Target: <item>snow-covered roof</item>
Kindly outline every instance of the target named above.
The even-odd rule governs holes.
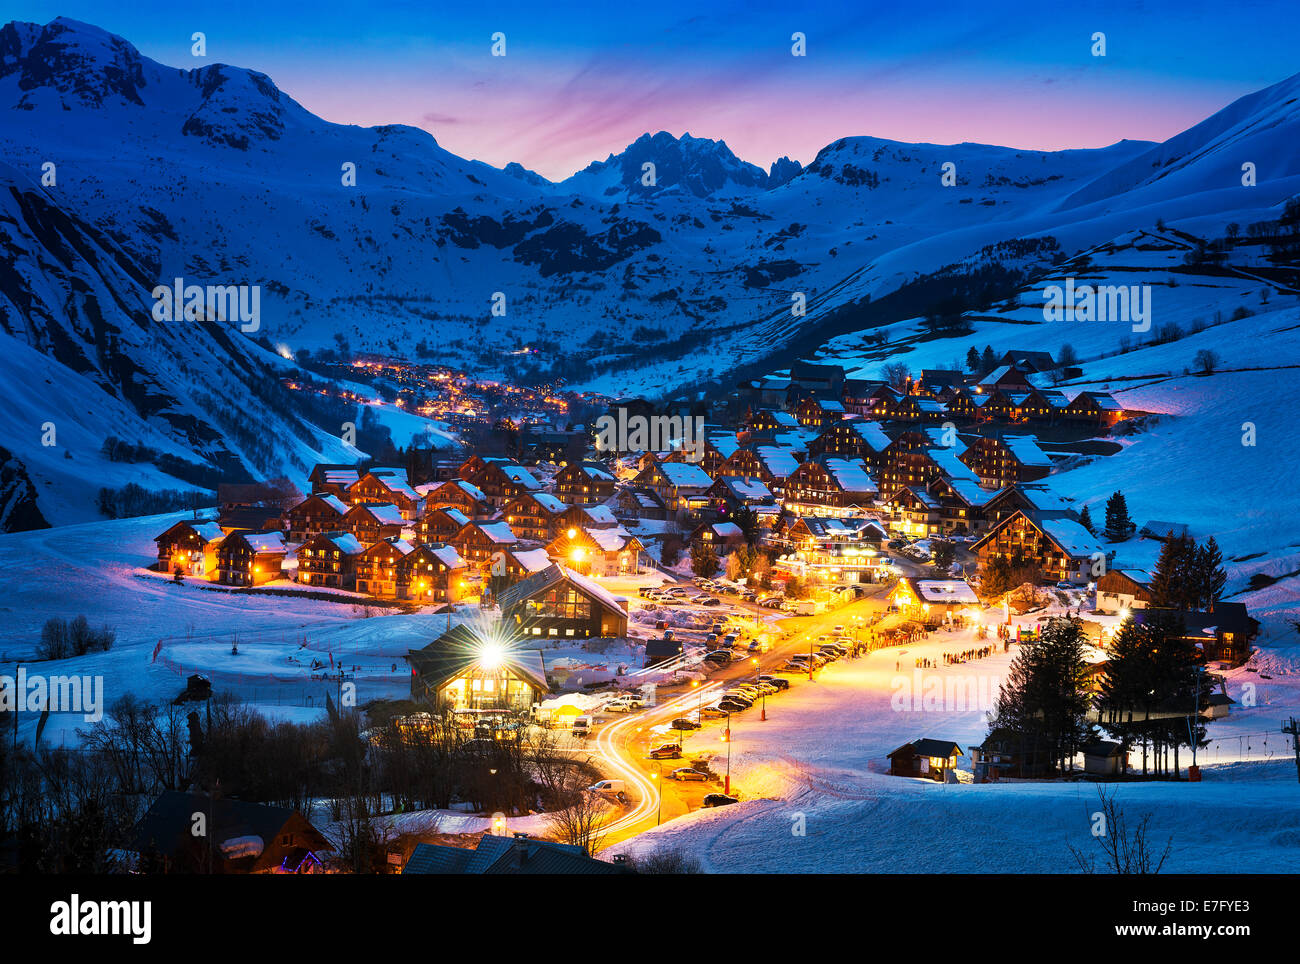
[[[958,478],[946,480],[951,489],[964,500],[973,507],[983,506],[995,494],[994,490],[984,488],[975,480],[967,478]]]
[[[765,467],[774,477],[783,479],[794,473],[800,466],[791,449],[772,446],[760,446],[755,449],[756,454]]]
[[[974,479],[974,474],[970,468],[961,462],[954,448],[933,448],[928,450],[928,454],[949,480],[961,478]]]
[[[994,384],[1009,372],[1011,371],[1012,366],[1008,365],[1002,365],[992,371],[977,383],[983,386]]]
[[[690,487],[707,488],[712,481],[706,472],[696,464],[678,462],[664,462],[659,465],[660,470],[670,485],[677,488]]]
[[[551,560],[546,550],[541,548],[527,550],[515,549],[511,550],[511,555],[525,571],[530,573],[542,571],[551,565]]]
[[[216,521],[209,521],[207,522],[191,523],[191,529],[202,539],[206,542],[213,542],[220,541],[224,536],[224,531]]]
[[[437,546],[428,546],[430,552],[434,555],[446,566],[450,569],[465,568],[467,564],[454,547],[449,545],[441,545]]]
[[[362,503],[352,508],[368,511],[381,525],[405,525],[405,520],[397,506],[390,503]]]
[[[1022,464],[1028,466],[1050,467],[1054,464],[1052,460],[1038,445],[1035,439],[1030,436],[1014,435],[1006,435],[1002,440],[1015,458]]]
[[[341,516],[348,511],[348,506],[343,501],[333,494],[319,494],[315,497]]]
[[[743,533],[739,526],[731,522],[714,523],[711,527],[715,535],[723,539],[731,539],[743,537]]]
[[[721,476],[717,479],[737,498],[744,500],[763,500],[773,498],[771,491],[761,479],[755,477],[735,476]]]
[[[273,532],[253,533],[245,532],[241,534],[252,550],[258,553],[266,552],[275,553],[282,553],[286,551],[286,546],[282,532]]]
[[[584,531],[604,552],[616,552],[621,551],[632,537],[630,533],[621,526],[610,528],[590,528],[584,527]]]
[[[436,512],[444,513],[448,518],[459,526],[463,526],[470,521],[468,516],[460,509],[454,506],[442,506],[431,510],[426,515]]]
[[[918,595],[925,602],[946,604],[950,603],[979,605],[979,597],[964,579],[919,579],[913,581]]]
[[[518,541],[510,526],[505,521],[476,523],[480,530],[492,541],[501,544],[512,544]]]
[[[355,555],[364,552],[366,547],[351,533],[329,533],[322,537],[334,545],[339,551],[347,555]]]
[[[891,441],[877,422],[864,420],[851,423],[854,431],[865,441],[872,450],[878,453],[883,451]]]
[[[872,482],[864,464],[859,460],[850,460],[839,458],[827,458],[825,462],[825,468],[832,476],[843,491],[852,493],[873,492],[878,490]]]
[[[1044,520],[1039,524],[1041,529],[1064,549],[1075,559],[1100,553],[1104,555],[1104,551],[1094,536],[1078,522],[1068,519],[1057,518]]]
[[[552,494],[543,492],[536,492],[531,495],[541,507],[547,511],[553,513],[559,513],[565,511],[568,507],[568,505]]]
[[[503,472],[513,483],[521,485],[530,490],[542,489],[542,483],[535,478],[525,467],[512,463],[506,463],[498,465]]]

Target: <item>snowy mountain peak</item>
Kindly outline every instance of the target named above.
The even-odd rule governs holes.
[[[50,90],[56,92],[64,109],[71,109],[74,105],[97,108],[116,100],[143,107],[141,92],[147,83],[145,61],[133,45],[121,38],[92,25],[61,17],[45,25],[13,21],[0,28],[0,81],[15,85],[18,96],[11,106],[28,110],[35,109],[38,92]]]
[[[579,193],[612,196],[624,194],[634,196],[675,188],[696,197],[708,197],[720,193],[740,193],[766,189],[776,185],[762,168],[739,159],[723,141],[694,137],[687,132],[678,138],[665,130],[654,134],[643,134],[618,155],[611,154],[604,162],[595,162],[562,183],[562,187]],[[787,172],[789,161],[783,158],[782,172]]]

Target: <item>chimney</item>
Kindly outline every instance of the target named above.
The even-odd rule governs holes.
[[[529,834],[525,832],[513,832],[514,841],[513,848],[514,864],[517,870],[522,867],[526,859],[528,846]]]

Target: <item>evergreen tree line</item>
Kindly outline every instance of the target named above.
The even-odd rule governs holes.
[[[1054,772],[1073,770],[1073,757],[1103,731],[1121,744],[1123,752],[1141,746],[1143,774],[1178,775],[1181,747],[1205,746],[1205,724],[1199,713],[1208,706],[1212,683],[1203,674],[1203,656],[1186,634],[1180,618],[1172,613],[1158,613],[1142,625],[1128,619],[1117,632],[1095,702],[1097,721],[1090,720],[1093,703],[1088,687],[1087,639],[1079,620],[1067,618],[1050,619],[1037,639],[1023,643],[1002,685],[990,723],[1019,737],[1021,746],[1045,755]]]
[[[1162,608],[1201,611],[1211,610],[1221,597],[1226,584],[1226,574],[1220,549],[1213,535],[1200,545],[1191,537],[1169,533],[1160,552],[1152,578],[1151,588],[1154,606]]]

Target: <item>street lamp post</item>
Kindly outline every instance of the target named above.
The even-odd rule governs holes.
[[[766,691],[764,688],[762,695],[762,699],[760,721],[766,721]],[[757,670],[759,661],[756,656],[750,660]],[[756,682],[762,682],[757,679],[757,671],[756,674]]]
[[[657,774],[654,776],[657,781],[657,806],[656,825],[659,826],[661,821],[662,800],[663,796],[662,775],[662,763],[657,763]]]
[[[724,733],[723,740],[727,745],[727,766],[724,784],[724,793],[729,796],[730,794],[730,775],[731,743],[730,712],[728,712],[726,726]]]

